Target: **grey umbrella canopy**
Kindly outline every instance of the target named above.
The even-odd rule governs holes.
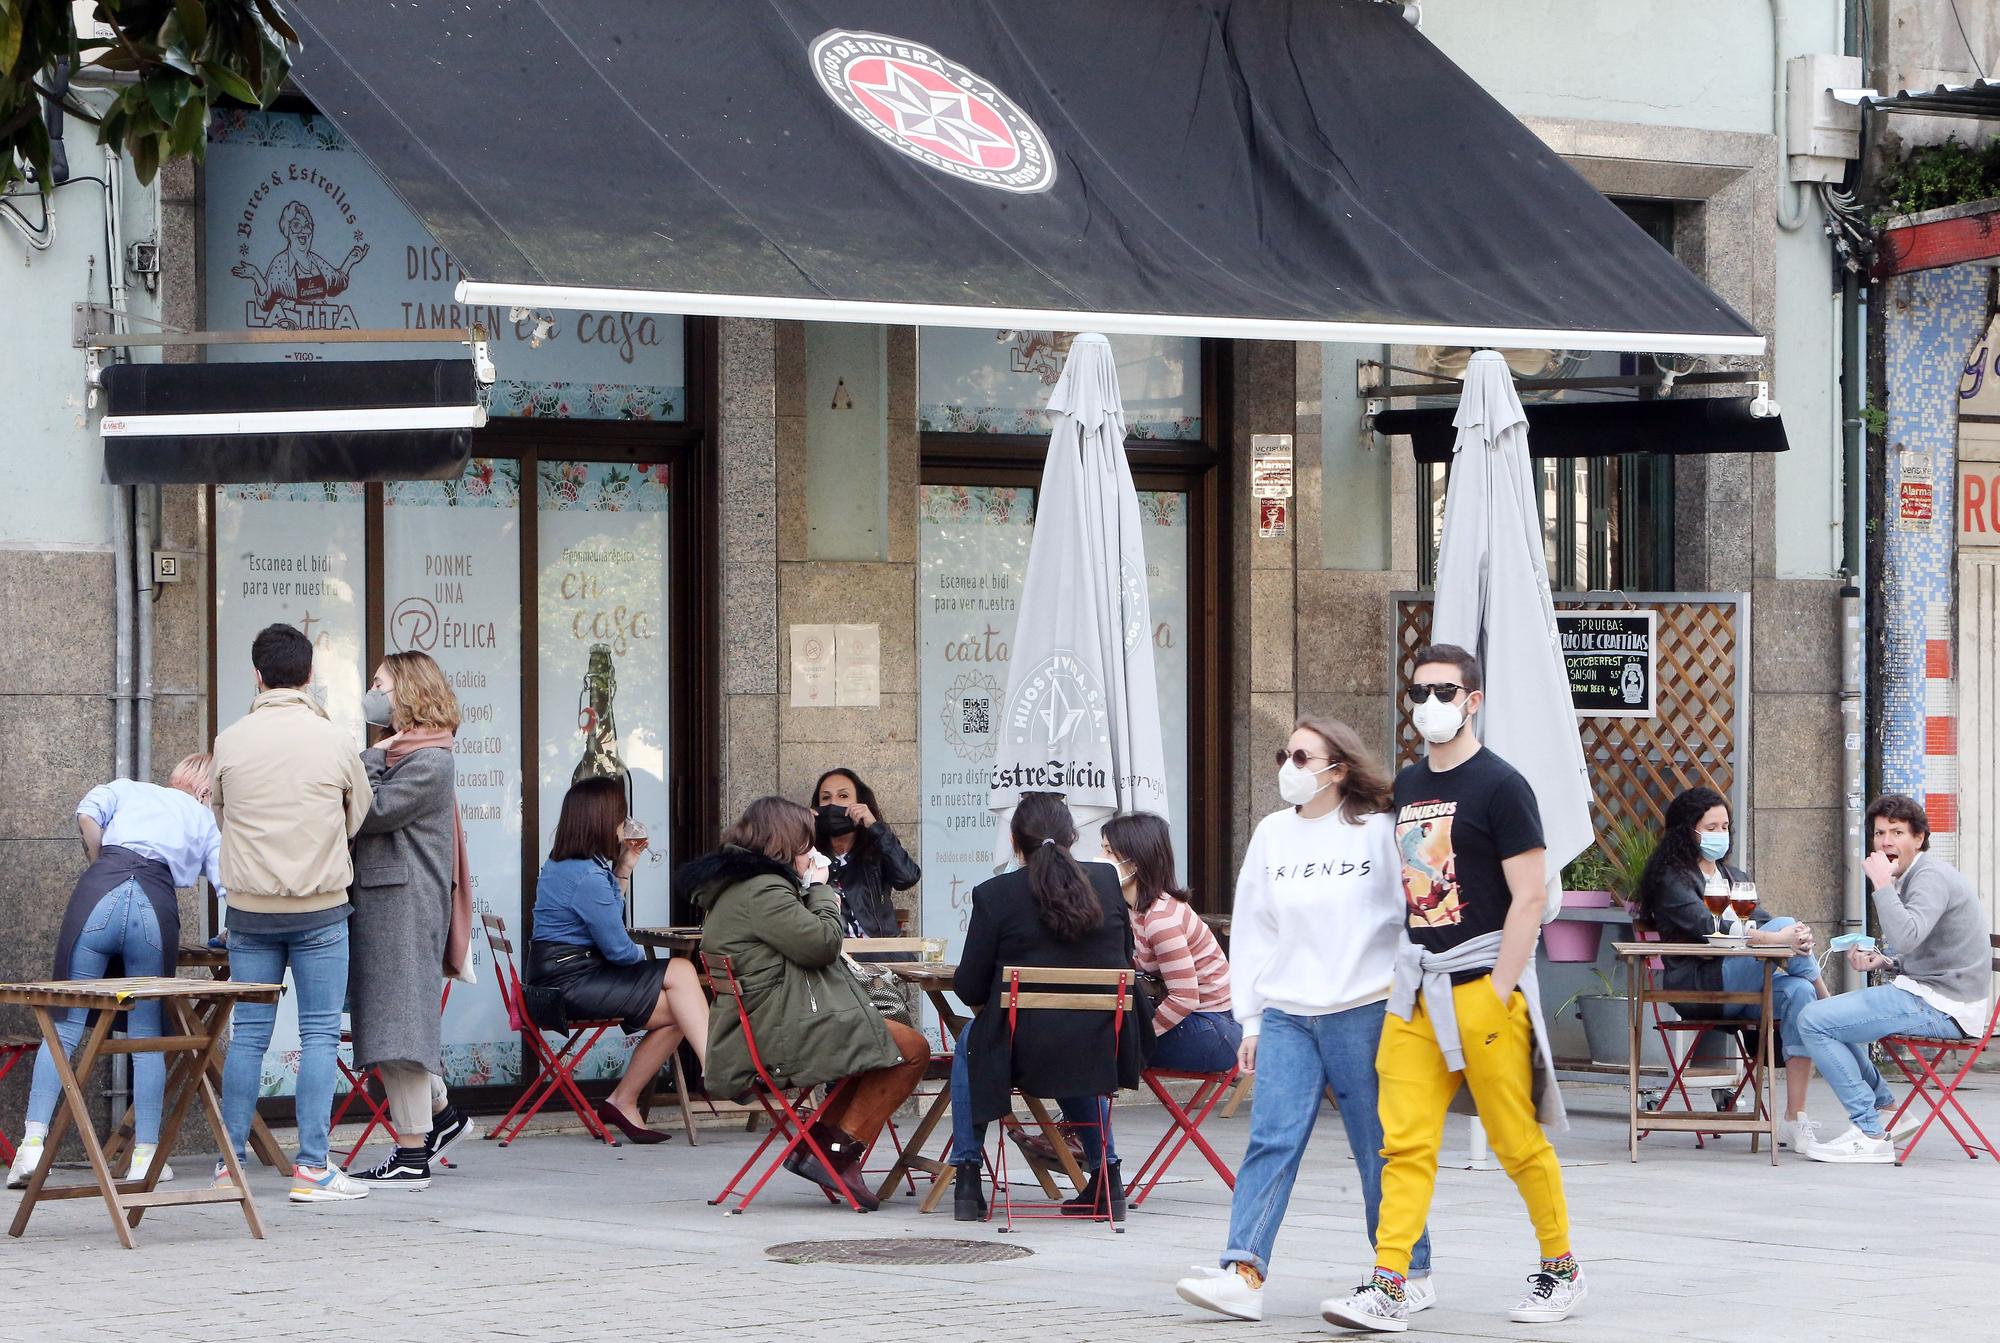
[[[1459,407],[1434,597],[1432,638],[1474,651],[1483,665],[1486,699],[1478,729],[1483,743],[1526,776],[1537,797],[1546,843],[1551,893],[1544,920],[1559,912],[1561,869],[1593,841],[1592,792],[1556,628],[1528,443],[1526,416],[1504,359],[1492,350],[1481,350],[1468,362]]]
[[[1003,704],[989,803],[999,820],[994,867],[1004,867],[1012,852],[1007,825],[1024,792],[1064,793],[1082,831],[1078,857],[1096,856],[1098,825],[1120,810],[1169,814],[1139,505],[1124,447],[1126,429],[1112,348],[1102,334],[1077,336],[1048,405],[1053,423]]]

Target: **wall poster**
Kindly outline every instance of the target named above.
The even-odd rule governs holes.
[[[249,649],[256,634],[271,623],[288,623],[303,630],[315,647],[313,693],[333,721],[351,733],[357,752],[366,740],[360,700],[372,668],[366,668],[365,502],[361,484],[225,484],[215,490],[216,674],[216,727],[226,727],[247,713],[256,690]],[[260,1087],[261,1095],[289,1095],[294,1091],[299,1057],[295,996],[288,993],[281,1001]]]
[[[521,836],[522,820],[520,558],[521,463],[511,460],[474,458],[460,480],[393,482],[384,487],[384,595],[386,648],[391,652],[424,651],[438,662],[459,700],[462,722],[455,745],[457,796],[465,831],[476,912],[499,915],[518,938],[522,933]],[[452,1086],[505,1084],[520,1078],[520,1039],[508,1028],[484,935],[475,929],[471,952],[478,985],[455,984],[442,1022],[445,1078]]]
[[[1035,490],[1014,487],[929,485],[922,487],[919,522],[920,800],[922,815],[922,932],[947,939],[947,959],[956,960],[969,918],[972,888],[992,876],[993,815],[988,809],[995,704],[1003,695],[1033,528]],[[1146,548],[1159,699],[1169,779],[1170,825],[1183,877],[1187,859],[1188,700],[1187,609],[1188,545],[1186,494],[1141,490],[1139,500]]]

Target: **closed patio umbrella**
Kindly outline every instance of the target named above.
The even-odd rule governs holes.
[[[1124,449],[1126,427],[1111,346],[1101,334],[1078,335],[1048,405],[1053,423],[999,724],[989,804],[997,816],[995,871],[1010,861],[1009,821],[1024,792],[1065,793],[1081,831],[1078,857],[1096,856],[1100,823],[1118,811],[1169,812],[1138,499]]]
[[[1483,743],[1526,776],[1537,797],[1546,844],[1550,893],[1545,922],[1561,909],[1561,869],[1592,842],[1591,788],[1555,624],[1524,411],[1504,359],[1492,350],[1481,350],[1468,361],[1455,423],[1457,431],[1446,499],[1433,609],[1432,638],[1474,651],[1484,672],[1486,703],[1478,728]]]

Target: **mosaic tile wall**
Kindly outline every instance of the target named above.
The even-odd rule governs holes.
[[[1883,736],[1880,746],[1885,789],[1922,798],[1933,828],[1933,848],[1947,861],[1955,861],[1957,845],[1956,693],[1952,673],[1953,532],[1957,413],[1962,371],[1988,320],[1988,269],[1980,265],[1966,265],[1895,277],[1886,288],[1887,459],[1882,500],[1884,631],[1878,678]]]

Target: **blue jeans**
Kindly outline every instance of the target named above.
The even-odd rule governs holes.
[[[950,1080],[953,1139],[950,1162],[962,1165],[980,1162],[985,1136],[985,1125],[971,1122],[972,1103],[969,1076],[969,1043],[971,1031],[969,1022],[957,1038]],[[1076,1097],[1057,1100],[1065,1122],[1091,1126],[1075,1129],[1083,1154],[1082,1166],[1088,1172],[1104,1161],[1119,1162],[1111,1129],[1110,1105],[1107,1098]]]
[[[1818,1000],[1819,965],[1814,956],[1799,954],[1789,958],[1773,969],[1772,998],[1784,1060],[1806,1057],[1807,1051],[1798,1027],[1804,1009]],[[1762,992],[1762,971],[1760,962],[1750,957],[1721,958],[1723,989],[1732,992]],[[1739,1003],[1725,1005],[1721,1013],[1724,1019],[1756,1021],[1761,1013],[1758,1004]],[[1778,931],[1797,924],[1791,917],[1773,918],[1762,931]]]
[[[244,982],[281,983],[289,964],[295,989],[301,1052],[295,1099],[299,1165],[319,1169],[327,1166],[330,1116],[334,1093],[340,1015],[348,987],[349,927],[345,920],[309,931],[266,934],[229,931],[230,978]],[[247,1160],[247,1140],[261,1084],[263,1062],[271,1037],[278,1005],[245,1003],[236,1007],[223,1078],[222,1109],[228,1135],[239,1156]]]
[[[1228,1012],[1194,1012],[1158,1038],[1147,1066],[1172,1071],[1199,1072],[1226,1072],[1234,1067],[1242,1037],[1242,1027]]]
[[[1867,1045],[1886,1036],[1897,1034],[1955,1038],[1963,1034],[1955,1021],[1905,989],[1884,985],[1841,994],[1811,1004],[1802,1015],[1801,1032],[1812,1059],[1857,1128],[1871,1137],[1883,1137],[1883,1126],[1877,1111],[1893,1108],[1895,1098],[1868,1057]]]
[[[1387,1006],[1379,1002],[1342,1012],[1300,1017],[1268,1008],[1263,1011],[1249,1144],[1238,1171],[1222,1267],[1244,1261],[1264,1274],[1326,1089],[1333,1090],[1360,1182],[1366,1228],[1373,1253],[1381,1193],[1383,1132],[1378,1111],[1377,1050]],[[1421,1277],[1431,1272],[1431,1250],[1427,1227],[1412,1249],[1410,1275]]]
[[[161,932],[151,903],[137,880],[128,880],[103,897],[88,916],[72,952],[69,979],[102,978],[112,958],[121,959],[127,977],[156,977],[166,972]],[[135,1137],[137,1144],[156,1144],[160,1126],[165,1075],[165,1056],[152,1053],[131,1055]],[[53,1059],[45,1043],[37,1054],[25,1118],[32,1122],[48,1124],[60,1094],[60,1082]],[[158,1001],[137,1003],[127,1014],[128,1034],[133,1037],[158,1037],[161,1032],[162,1008]],[[58,1012],[57,1033],[66,1057],[72,1057],[84,1033],[88,1012],[82,1008]]]

